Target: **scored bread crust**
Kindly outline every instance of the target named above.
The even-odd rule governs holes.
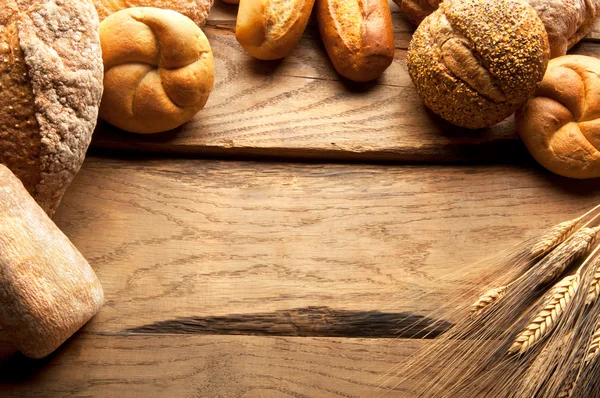
[[[549,47],[544,27],[531,6],[519,0],[445,0],[438,10],[425,19],[413,36],[408,53],[408,69],[417,91],[426,106],[441,117],[458,126],[474,129],[492,126],[509,116],[533,94],[537,85],[542,79],[548,63]]]
[[[516,113],[517,130],[532,156],[543,166],[554,173],[567,177],[583,179],[600,177],[600,60],[593,57],[569,55],[553,59],[549,64],[547,73],[537,89],[534,97]]]
[[[214,0],[93,0],[95,6],[98,12],[100,22],[113,13],[127,8],[136,7],[152,7],[176,11],[186,16],[196,23],[200,27],[205,25],[210,11],[214,3]]]
[[[307,25],[315,0],[241,0],[236,23],[236,37],[238,41],[247,52],[256,58],[263,60],[274,60],[286,57],[298,43]]]
[[[394,42],[392,21],[387,0],[317,0],[316,5],[317,17],[322,38],[330,59],[338,73],[351,80],[361,82],[370,81],[380,76],[389,66],[393,62],[394,54]]]
[[[589,33],[600,14],[600,0],[526,0],[535,10],[544,24],[548,34],[551,51],[551,58],[562,56]],[[442,0],[394,0],[409,21],[418,26],[424,19],[438,8]]]
[[[28,106],[34,111],[35,121],[27,120],[22,127],[30,133],[26,141],[15,135],[13,145],[0,151],[0,162],[10,165],[18,157],[31,160],[28,168],[14,170],[18,177],[28,183],[28,190],[44,210],[50,215],[54,213],[65,191],[81,167],[96,124],[99,104],[101,98],[103,70],[98,30],[98,20],[96,11],[90,0],[9,0],[10,15],[4,18],[13,22],[17,29],[19,51],[26,66],[28,83],[17,88],[25,99],[29,95],[34,102]],[[39,146],[36,151],[31,151],[32,142]],[[12,85],[24,83],[13,80]],[[20,138],[22,143],[14,143]]]

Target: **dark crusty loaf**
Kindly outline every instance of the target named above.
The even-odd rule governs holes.
[[[0,9],[0,116],[0,162],[8,166],[21,180],[27,189],[46,212],[53,214],[63,194],[82,164],[96,123],[99,103],[102,92],[103,67],[98,32],[98,19],[95,9],[89,0],[8,0]]]

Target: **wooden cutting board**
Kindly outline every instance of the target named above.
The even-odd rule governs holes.
[[[194,155],[246,156],[294,159],[420,161],[434,162],[463,161],[508,162],[529,156],[517,137],[512,118],[490,129],[474,131],[453,127],[428,111],[422,104],[414,89],[406,68],[406,53],[414,28],[404,20],[396,5],[390,1],[395,31],[396,58],[393,64],[379,80],[365,84],[357,84],[340,78],[332,67],[313,21],[292,55],[281,61],[269,62],[255,60],[243,51],[235,38],[235,20],[237,7],[227,5],[218,0],[204,30],[210,40],[215,58],[216,84],[207,105],[194,119],[177,130],[161,134],[144,136],[124,133],[106,124],[100,124],[94,137],[93,146],[99,148],[175,153]],[[600,55],[600,31],[598,23],[591,35],[572,51],[579,54]]]

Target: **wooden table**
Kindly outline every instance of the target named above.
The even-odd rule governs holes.
[[[233,37],[235,9],[218,3],[205,30],[216,54],[216,87],[206,108],[191,122],[174,132],[148,137],[129,135],[100,124],[89,156],[54,219],[94,267],[105,288],[107,302],[101,313],[57,352],[44,360],[28,360],[4,343],[0,363],[0,396],[231,397],[343,397],[412,396],[399,385],[394,366],[431,341],[414,339],[414,330],[432,320],[425,316],[476,282],[470,278],[450,286],[443,276],[489,254],[506,249],[557,222],[573,217],[600,202],[600,181],[576,181],[554,176],[533,163],[517,139],[511,120],[483,132],[469,132],[449,126],[422,108],[406,72],[405,57],[411,31],[393,5],[397,52],[396,61],[381,80],[364,86],[339,80],[329,63],[312,25],[292,57],[277,63],[261,63],[245,55]],[[594,42],[598,28],[575,52],[596,55],[600,46]]]

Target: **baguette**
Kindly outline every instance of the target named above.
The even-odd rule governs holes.
[[[353,81],[362,82],[369,81],[377,78],[393,63],[394,53],[394,42],[392,20],[387,0],[317,0],[316,9],[319,28],[326,50],[335,68],[339,74]]]
[[[247,52],[256,58],[263,60],[271,60],[280,59],[288,56],[300,39],[306,27],[314,4],[314,0],[240,0],[236,26],[236,37],[238,41]]]

